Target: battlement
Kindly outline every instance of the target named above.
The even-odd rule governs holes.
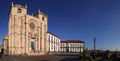
[[[14,7],[26,8],[27,10],[27,5],[23,6],[19,4],[14,4],[13,1],[11,6]]]

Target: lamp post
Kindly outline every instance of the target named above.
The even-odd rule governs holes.
[[[80,55],[81,53],[81,48],[82,48],[80,43]]]
[[[96,38],[94,36],[94,54],[96,50]]]

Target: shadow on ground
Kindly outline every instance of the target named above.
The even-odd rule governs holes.
[[[60,56],[79,56],[79,54],[73,54],[67,53],[65,54],[55,54],[53,55]]]
[[[8,56],[10,55],[6,56],[2,56],[0,60],[1,61],[79,61],[78,55],[76,54],[49,54],[47,55],[33,56]]]
[[[79,59],[77,58],[65,58],[61,60],[59,61],[79,61]]]

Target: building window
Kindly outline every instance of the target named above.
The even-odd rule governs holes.
[[[68,43],[65,44],[68,46]]]
[[[72,45],[71,43],[71,47],[74,47],[73,43]]]
[[[44,21],[44,17],[42,17],[43,22]]]
[[[20,8],[19,7],[17,12],[20,13],[22,12],[22,9]]]
[[[48,39],[50,42],[50,36],[49,34]]]
[[[53,36],[51,36],[51,41],[53,44]]]

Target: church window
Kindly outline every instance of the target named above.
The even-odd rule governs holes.
[[[42,17],[43,22],[44,21],[44,17]]]
[[[20,8],[19,7],[17,12],[20,13],[22,12],[22,9]]]
[[[35,26],[33,22],[30,23],[30,28],[33,29],[34,29]]]

